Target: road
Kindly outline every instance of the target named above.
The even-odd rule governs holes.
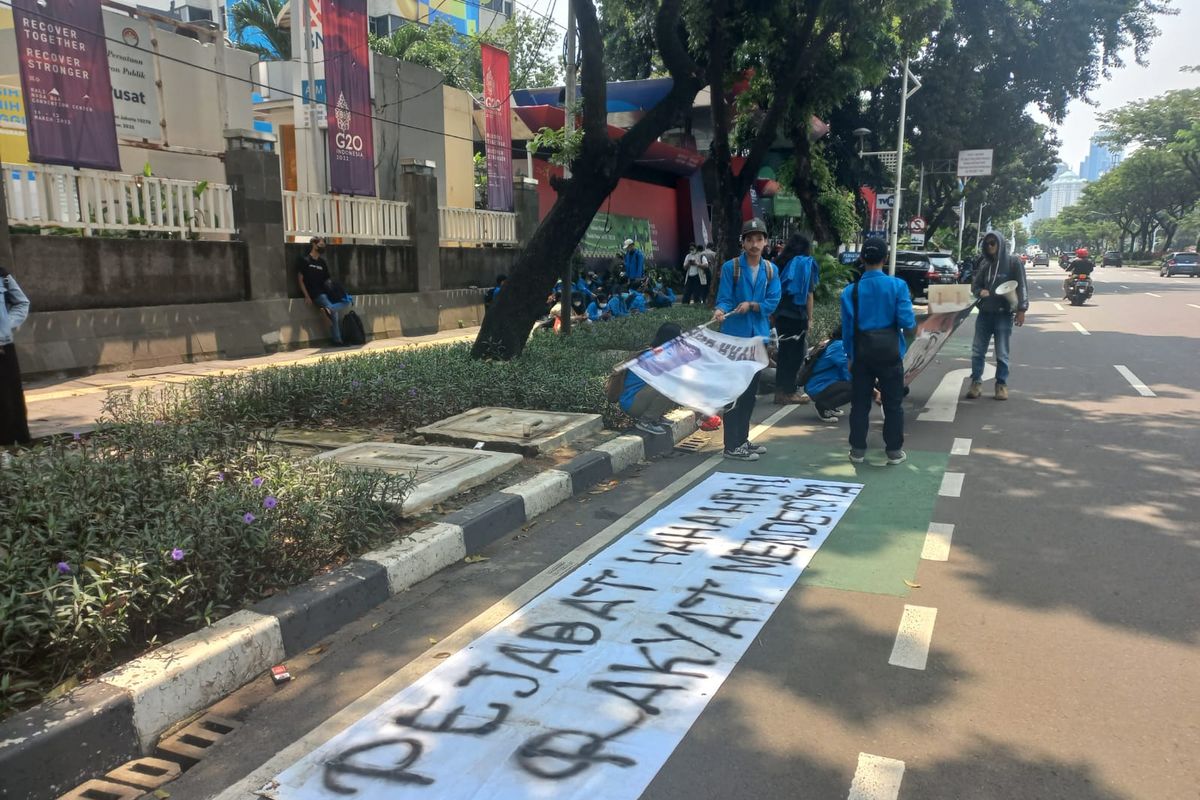
[[[288,789],[274,797],[432,798],[517,796],[504,789],[520,770],[559,768],[557,781],[523,776],[535,797],[964,799],[1200,798],[1200,279],[1160,279],[1154,271],[1098,270],[1096,298],[1078,308],[1061,303],[1062,271],[1031,269],[1032,309],[1013,339],[1012,397],[952,403],[949,413],[925,412],[945,374],[966,367],[971,321],[915,383],[907,404],[909,463],[885,468],[878,452],[855,468],[846,461],[845,425],[819,425],[810,407],[788,412],[760,404],[756,439],[769,447],[759,464],[733,468],[706,450],[679,454],[644,467],[616,485],[554,510],[489,552],[489,561],[457,565],[387,603],[289,665],[297,680],[276,689],[264,677],[213,707],[245,723],[168,789],[173,798],[242,798],[427,674],[449,693],[446,669],[485,651],[478,641],[521,605],[600,565],[637,525],[714,471],[859,483],[864,487],[793,586],[745,641],[690,629],[736,662],[713,695],[688,695],[694,723],[672,698],[682,692],[624,689],[643,705],[581,686],[522,718],[516,692],[537,684],[510,676],[501,694],[523,720],[612,736],[587,740],[584,733],[515,756],[493,745],[500,734],[422,733],[433,744],[410,768],[433,775],[438,758],[459,765],[452,781],[427,786],[398,782],[409,752],[394,743],[358,756],[345,755],[333,781],[348,793]],[[654,737],[599,727],[615,705],[657,725]],[[719,670],[699,648],[660,668],[661,675]],[[468,707],[454,726],[481,728],[495,714],[485,705]],[[439,704],[421,724],[437,724],[454,705]],[[556,670],[520,670],[550,683]],[[315,756],[313,775],[328,769],[328,754]]]

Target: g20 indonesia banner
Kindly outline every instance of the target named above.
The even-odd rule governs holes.
[[[367,13],[366,0],[323,0],[326,100],[328,112],[329,186],[331,192],[354,195],[375,195],[375,180],[369,74],[370,60],[367,39]]]
[[[120,169],[111,83],[100,3],[96,0],[58,0],[40,5],[38,0],[13,0],[14,26],[24,98],[30,157],[34,162],[109,170]]]
[[[484,43],[482,50],[483,82],[483,97],[485,120],[485,148],[488,178],[488,205],[491,210],[508,211],[513,210],[513,168],[511,154],[511,119],[509,107],[510,83],[508,52]]]

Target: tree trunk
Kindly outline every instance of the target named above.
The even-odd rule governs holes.
[[[809,223],[814,242],[835,243],[836,235],[820,202],[820,189],[813,180],[812,157],[812,147],[807,126],[797,125],[791,132],[793,143],[793,157],[795,168],[792,188],[798,199]]]

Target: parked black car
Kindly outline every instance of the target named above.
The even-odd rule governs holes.
[[[1111,250],[1105,252],[1102,259],[1101,267],[1123,267],[1122,255],[1120,251],[1115,251]]]
[[[1160,277],[1171,277],[1175,275],[1184,274],[1194,277],[1200,276],[1200,257],[1197,253],[1189,252],[1178,252],[1169,254],[1163,259],[1160,271]]]
[[[959,270],[951,254],[947,253],[914,251],[898,251],[896,261],[896,276],[902,278],[908,285],[913,298],[927,296],[930,284],[957,284],[959,277]]]

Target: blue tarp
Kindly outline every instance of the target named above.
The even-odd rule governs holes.
[[[674,84],[671,78],[651,79],[607,83],[607,113],[612,113],[648,110],[658,104],[669,92]],[[517,106],[529,106],[546,105],[562,107],[565,90],[564,86],[543,88],[514,90],[513,95]]]

